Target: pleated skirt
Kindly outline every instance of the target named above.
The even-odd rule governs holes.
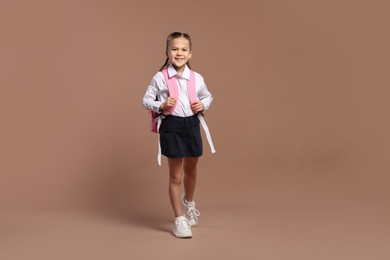
[[[192,116],[188,117],[180,117],[171,115],[167,115],[162,121],[159,131],[160,137],[161,153],[165,156],[169,158],[199,157],[203,154],[203,150],[202,141],[200,130],[200,124],[197,115]]]

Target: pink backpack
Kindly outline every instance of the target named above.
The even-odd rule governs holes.
[[[168,72],[166,68],[165,67],[162,71],[164,78],[167,83],[169,92],[169,96],[173,97],[177,100],[178,98],[178,87],[176,78],[174,77],[169,78]],[[192,103],[198,100],[196,93],[195,76],[194,72],[190,69],[190,79],[187,84],[188,92],[190,100],[191,104]],[[151,122],[150,125],[150,130],[155,133],[158,133],[159,129],[158,122],[158,118],[162,115],[154,111],[150,111]],[[177,105],[177,102],[176,102],[174,106],[167,110],[163,112],[163,115],[168,115],[172,113],[175,109]]]

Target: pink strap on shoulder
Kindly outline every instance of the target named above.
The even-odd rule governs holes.
[[[177,100],[178,98],[178,88],[176,79],[173,77],[169,78],[168,71],[165,67],[162,71],[165,80],[166,80],[168,88],[169,94],[169,96],[174,98]],[[196,92],[195,75],[194,71],[190,70],[190,79],[187,83],[187,86],[189,98],[191,103],[195,102],[198,100]],[[164,112],[164,114],[168,115],[172,113],[175,109],[177,105],[177,102],[176,102],[174,106]]]
[[[190,70],[190,79],[187,85],[188,91],[189,96],[191,104],[194,102],[196,102],[198,100],[196,92],[195,75],[194,71]]]
[[[172,78],[169,78],[168,71],[165,67],[162,71],[162,72],[167,84],[169,93],[169,96],[174,98],[177,100],[178,98],[178,89],[176,81]],[[177,105],[177,102],[171,108],[165,111],[164,110],[164,114],[168,115],[172,113],[175,109]]]

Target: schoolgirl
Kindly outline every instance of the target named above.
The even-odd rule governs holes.
[[[196,72],[191,73],[189,61],[192,56],[192,42],[189,34],[178,32],[174,32],[167,37],[166,44],[166,61],[157,73],[153,77],[143,99],[143,106],[147,109],[162,114],[161,126],[159,127],[161,154],[167,157],[169,169],[169,197],[175,217],[172,233],[175,237],[182,238],[187,238],[192,237],[191,227],[197,226],[200,213],[195,207],[194,196],[197,174],[197,165],[199,158],[203,153],[202,140],[200,130],[200,122],[205,126],[201,113],[209,108],[213,98],[206,85],[202,76]],[[168,78],[173,78],[177,83],[177,97],[170,95],[168,88],[167,80],[164,76],[163,71]],[[195,84],[197,100],[191,103],[187,86],[190,80],[195,80]],[[206,125],[207,135],[213,153],[215,152]],[[182,183],[184,187],[184,194],[182,194]],[[191,79],[192,74],[195,78]]]

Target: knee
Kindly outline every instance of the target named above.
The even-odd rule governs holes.
[[[170,177],[170,183],[174,184],[181,185],[182,181],[182,175],[180,174],[171,174]]]

